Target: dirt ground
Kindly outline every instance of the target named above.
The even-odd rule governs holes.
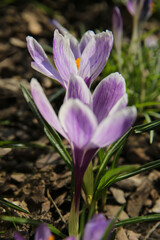
[[[49,9],[54,9],[47,13],[43,10],[41,5],[36,5],[29,2],[19,2],[13,5],[5,6],[0,9],[0,93],[0,140],[11,140],[36,143],[49,146],[50,145],[42,130],[26,104],[19,85],[22,84],[28,89],[30,89],[29,83],[31,78],[34,77],[40,81],[47,95],[50,96],[58,91],[61,88],[56,83],[32,69],[30,65],[31,61],[26,45],[26,36],[30,35],[36,38],[40,43],[52,46],[53,33],[54,29],[49,23],[50,18],[56,18],[66,27],[79,36],[82,30],[101,28],[103,30],[107,28],[111,29],[111,11],[113,4],[108,5],[105,1],[94,2],[85,1],[85,4],[66,0],[53,1],[49,0],[44,2]],[[66,234],[66,226],[68,219],[71,201],[70,196],[70,186],[71,174],[67,167],[52,147],[44,148],[30,148],[22,149],[0,148],[0,196],[30,211],[30,215],[11,210],[10,215],[15,216],[26,217],[51,223]],[[160,213],[160,170],[156,169],[141,175],[123,181],[113,186],[109,191],[108,196],[108,200],[105,211],[106,217],[113,217],[122,204],[126,203],[126,206],[119,218],[124,219],[131,217],[153,213]],[[159,159],[160,147],[160,130],[156,130],[153,144],[149,145],[149,133],[133,135],[128,139],[122,155],[119,160],[119,164],[142,164]],[[149,240],[160,239],[160,222],[151,222],[126,226],[126,229],[121,228],[117,235],[117,240]],[[0,221],[0,232],[5,231],[0,235],[0,239],[13,239],[13,233],[15,229],[12,223]],[[36,227],[28,225],[17,225],[18,229],[26,239],[32,238]],[[62,101],[62,95],[53,102],[54,109],[58,109]],[[6,209],[0,206],[0,214],[7,214]]]

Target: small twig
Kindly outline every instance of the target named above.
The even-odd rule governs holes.
[[[53,204],[57,211],[61,219],[65,225],[67,225],[66,222],[63,217],[60,211],[55,202],[51,196],[48,188],[47,191],[47,195],[50,200]]]
[[[144,239],[145,240],[149,239],[150,236],[156,229],[160,224],[160,221],[156,223],[150,230],[147,234]]]

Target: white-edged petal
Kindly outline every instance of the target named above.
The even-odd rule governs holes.
[[[84,104],[78,99],[70,99],[64,103],[60,109],[59,113],[59,117],[61,124],[61,125],[69,139],[70,143],[71,143],[78,148],[81,149],[85,148],[86,146],[89,142],[97,126],[97,121],[95,116],[88,106]]]
[[[77,68],[75,58],[72,51],[71,51],[69,39],[67,36],[68,35],[63,36],[59,33],[57,29],[54,32],[53,48],[53,52],[54,60],[56,66],[62,78],[64,79],[67,84],[69,80],[71,74],[76,74],[77,72]]]
[[[109,145],[114,142],[119,138],[132,126],[135,121],[137,115],[137,111],[135,107],[134,106],[132,107],[128,107],[117,112],[117,113],[110,115],[99,124],[97,129],[92,139],[91,138],[91,143],[92,143],[100,148]]]
[[[35,78],[32,78],[31,81],[31,90],[32,96],[37,107],[41,114],[48,123],[59,132],[62,136],[66,137],[66,136],[62,128],[61,127],[59,120],[56,114],[48,100],[42,88],[38,82]]]
[[[91,107],[92,106],[91,99],[91,93],[89,89],[84,81],[80,76],[76,75],[71,75],[67,89],[66,94],[66,100],[70,99],[70,98],[74,99],[78,99],[82,101],[85,104]]]

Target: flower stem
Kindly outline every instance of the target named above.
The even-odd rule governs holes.
[[[76,236],[74,237],[78,238],[79,224],[79,210],[80,209],[76,210],[75,201],[75,194],[74,197],[72,201],[70,213],[69,218],[69,236]]]

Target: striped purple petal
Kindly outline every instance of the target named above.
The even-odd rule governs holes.
[[[55,30],[54,34],[53,47],[53,51],[54,61],[57,68],[61,76],[65,81],[67,85],[68,82],[71,74],[76,74],[77,72],[76,60],[74,56],[72,51],[71,51],[69,39],[66,34],[64,38],[64,36],[63,36],[57,31],[59,30]]]
[[[31,83],[31,90],[32,96],[37,107],[41,114],[48,123],[59,132],[62,136],[66,137],[66,136],[60,125],[59,120],[51,105],[48,100],[43,90],[40,85],[36,79],[32,78]]]
[[[65,35],[69,38],[70,46],[75,58],[76,59],[80,57],[80,53],[79,44],[78,40],[71,34],[70,34],[68,30],[61,25],[56,19],[52,19],[54,20],[51,20],[51,22],[54,26],[54,27],[58,29],[63,36],[65,36]]]
[[[98,34],[91,38],[91,39],[85,48],[82,54],[78,73],[85,81],[88,87],[89,86],[90,86],[94,79],[100,74],[104,67],[107,61],[111,51],[113,43],[113,37],[111,32],[107,31]]]
[[[71,98],[74,99],[78,99],[85,104],[91,107],[92,103],[91,105],[91,93],[89,89],[83,79],[77,75],[71,75],[68,86],[66,93],[66,97],[65,99],[67,100]]]
[[[79,45],[81,53],[82,55],[83,51],[92,37],[96,35],[95,34],[94,32],[89,30],[90,31],[85,32],[85,33],[81,39]]]
[[[99,148],[107,146],[114,142],[119,138],[132,126],[135,121],[137,114],[136,108],[134,106],[132,107],[128,107],[123,109],[119,111],[114,114],[110,115],[106,118],[99,124],[97,129],[93,137],[92,138],[91,143],[92,143],[98,146]]]
[[[27,46],[30,54],[34,61],[34,62],[31,63],[31,66],[36,70],[42,73],[47,76],[56,80],[63,86],[65,87],[65,84],[63,80],[59,74],[50,62],[48,58],[40,44],[32,37],[29,36],[26,38],[27,42]]]
[[[64,103],[61,108],[59,112],[59,118],[62,126],[72,146],[75,146],[80,149],[84,149],[89,142],[97,126],[97,121],[91,109],[80,101],[79,99],[70,99]]]
[[[95,114],[97,118],[99,123],[105,118],[106,118],[108,114],[120,98],[125,94],[126,90],[125,81],[121,74],[117,73],[112,73],[107,77],[102,80],[99,84],[95,90],[93,94],[93,111]]]

